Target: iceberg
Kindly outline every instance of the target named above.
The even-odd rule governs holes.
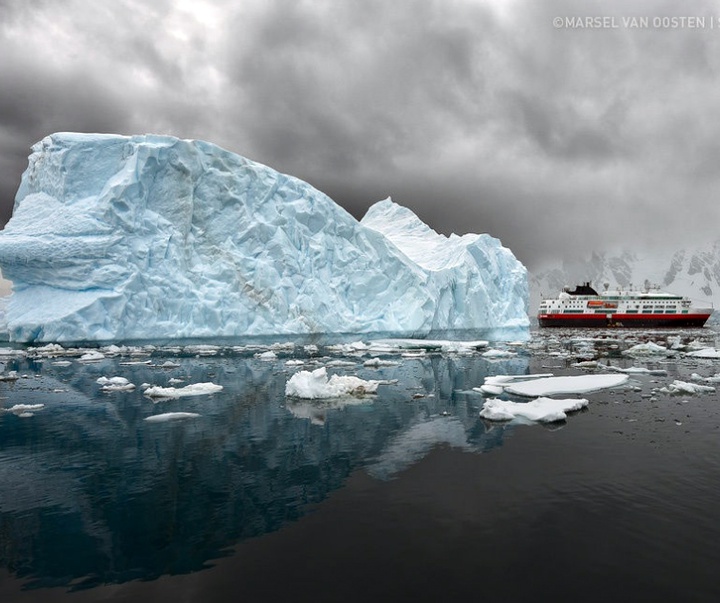
[[[432,230],[410,211],[386,199],[372,206],[361,222],[309,184],[206,142],[157,135],[127,136],[100,134],[54,133],[34,145],[16,197],[12,218],[0,234],[0,269],[14,283],[5,318],[11,342],[115,341],[326,333],[400,333],[423,337],[434,331],[527,327],[527,270],[500,241],[486,234],[447,237]]]

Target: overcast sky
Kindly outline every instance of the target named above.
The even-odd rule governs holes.
[[[358,217],[373,203],[390,195],[441,233],[487,232],[498,237],[532,270],[565,257],[624,246],[632,250],[662,245],[680,246],[720,238],[720,2],[469,0],[0,0],[0,223],[6,223],[31,144],[56,131],[111,132],[124,134],[159,133],[206,140],[310,182]],[[647,26],[633,28],[623,17],[647,17]],[[704,21],[669,21],[671,17],[704,17]],[[607,17],[581,28],[589,17]]]

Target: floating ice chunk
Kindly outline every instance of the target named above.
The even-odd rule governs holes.
[[[299,359],[290,359],[285,362],[286,367],[287,366],[300,366],[304,364],[304,361]]]
[[[14,371],[8,371],[8,373],[2,374],[0,374],[0,381],[15,381],[19,379],[19,377],[17,371],[12,370]]]
[[[15,405],[6,409],[0,409],[6,412],[17,414],[26,413],[37,411],[42,409],[46,406],[43,404],[15,404]]]
[[[594,360],[589,360],[587,361],[582,361],[574,363],[571,366],[575,368],[586,369],[595,369],[604,366]]]
[[[105,359],[105,355],[98,351],[93,351],[85,352],[79,359],[80,361],[85,362],[92,362],[99,361]]]
[[[501,395],[504,391],[504,387],[499,385],[485,384],[479,387],[473,388],[474,391],[478,391],[487,396],[497,396]]]
[[[129,391],[135,389],[135,385],[129,382],[129,380],[123,377],[118,376],[109,378],[102,376],[95,381],[102,386],[102,390],[107,392],[120,391]]]
[[[52,363],[53,366],[64,367],[71,366],[73,362],[65,360],[60,360],[62,361],[56,361]]]
[[[675,352],[653,342],[648,342],[637,344],[626,350],[622,351],[623,356],[624,355],[635,357],[644,356],[664,356],[671,355]]]
[[[491,349],[481,354],[483,358],[492,359],[500,359],[513,357],[518,356],[516,352],[505,350]]]
[[[716,388],[712,386],[702,385],[695,383],[691,383],[679,380],[676,380],[667,386],[658,390],[663,393],[669,393],[675,395],[691,395],[701,393],[706,393],[715,392]]]
[[[172,421],[184,419],[196,418],[201,416],[200,414],[189,412],[170,412],[168,413],[159,414],[146,417],[144,420],[148,422],[155,422],[155,423]]]
[[[374,380],[364,380],[354,376],[347,376],[333,375],[328,378],[326,368],[322,367],[313,371],[300,371],[292,376],[286,384],[286,396],[313,399],[334,398],[349,395],[362,395],[376,392],[378,387],[383,382]]]
[[[497,399],[486,400],[479,415],[486,419],[494,421],[506,421],[521,418],[536,422],[553,422],[565,420],[568,412],[579,410],[589,404],[587,399],[554,399],[541,397],[534,400],[521,403]]]
[[[622,373],[630,375],[642,375],[663,376],[667,376],[667,371],[662,369],[650,369],[642,367],[631,367],[625,368],[608,365],[601,365],[598,366],[605,370]]]
[[[397,361],[385,360],[378,358],[371,358],[373,359],[366,360],[363,364],[363,366],[368,367],[377,368],[389,366],[397,366],[401,364]]]
[[[167,369],[177,368],[181,366],[179,365],[181,364],[168,360],[163,363],[159,365],[154,365],[158,368]]]
[[[720,350],[711,347],[707,347],[702,349],[685,353],[689,357],[708,359],[720,359]]]
[[[554,373],[542,373],[538,374],[505,375],[495,375],[486,377],[484,381],[485,385],[499,385],[504,386],[504,385],[519,381],[527,381],[531,380],[552,377]]]
[[[255,354],[254,357],[261,359],[259,360],[268,361],[272,361],[277,359],[277,355],[274,351],[270,350],[264,352]]]
[[[624,374],[615,375],[592,375],[570,376],[551,377],[524,382],[513,383],[504,388],[506,392],[518,395],[530,397],[577,393],[588,393],[608,388],[615,387],[624,383],[628,380],[628,376]]]
[[[327,366],[334,367],[353,367],[357,365],[357,362],[349,361],[347,360],[335,359],[327,362]]]
[[[181,388],[155,386],[147,388],[144,393],[147,396],[153,398],[177,398],[191,396],[206,395],[218,392],[222,390],[224,386],[207,382],[201,383],[191,384]]]
[[[61,356],[65,354],[66,352],[65,348],[59,344],[53,343],[49,343],[45,345],[37,347],[32,347],[28,350],[29,354],[35,357],[50,357]]]
[[[466,353],[485,348],[490,344],[485,340],[466,341],[462,340],[444,340],[403,338],[394,338],[392,339],[382,339],[371,342],[370,347],[375,350],[380,345],[388,350],[415,350],[438,351],[446,353]]]

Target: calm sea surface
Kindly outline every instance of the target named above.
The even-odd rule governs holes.
[[[719,347],[718,332],[707,328],[693,331],[541,331],[517,345],[490,344],[516,354],[502,359],[437,351],[422,355],[385,352],[380,367],[363,366],[371,356],[329,347],[278,346],[274,358],[256,356],[269,348],[147,348],[91,362],[79,360],[80,352],[32,350],[0,356],[3,376],[17,370],[17,380],[0,381],[0,545],[0,602],[7,603],[38,601],[446,601],[720,601],[720,397],[716,392],[676,396],[658,390],[676,380],[691,381],[720,374],[720,360],[693,359],[682,354],[631,359],[620,352],[637,343],[650,340],[678,348],[690,342]],[[474,390],[488,375],[538,373],[583,374],[594,369],[571,366],[592,359],[619,367],[647,367],[667,374],[632,376],[624,388],[586,394],[588,408],[553,426],[487,422],[478,417],[484,398]],[[285,383],[294,372],[322,367],[332,373],[387,380],[374,395],[321,402],[285,398]],[[219,393],[154,402],[143,394],[142,384],[180,387],[206,381],[224,386]],[[122,375],[138,387],[133,391],[103,392],[97,379]],[[157,423],[144,419],[166,412],[193,412],[200,417]],[[23,412],[17,405],[45,405]]]

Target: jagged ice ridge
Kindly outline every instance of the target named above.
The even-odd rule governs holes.
[[[372,206],[361,223],[311,185],[206,142],[151,135],[139,136],[57,133],[35,144],[17,194],[13,215],[0,237],[0,266],[14,288],[6,313],[11,341],[94,341],[290,334],[395,332],[423,335],[435,330],[527,327],[527,275],[525,267],[496,239],[488,235],[443,236],[433,231],[408,210],[387,199]]]

